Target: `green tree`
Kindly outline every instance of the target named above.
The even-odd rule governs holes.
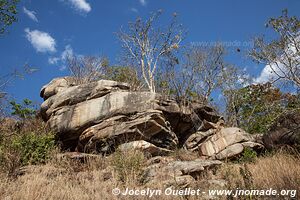
[[[10,103],[12,107],[12,113],[10,114],[18,116],[19,118],[24,119],[28,118],[33,117],[36,112],[36,108],[35,110],[31,100],[25,98],[21,104],[14,102],[16,101],[11,101]]]
[[[16,16],[18,12],[17,11],[17,5],[19,1],[20,0],[0,0],[0,35],[5,33],[7,27],[11,25],[13,23],[17,21],[17,20]]]
[[[227,108],[228,112],[235,112],[237,116],[238,125],[243,128],[250,133],[265,133],[276,119],[284,112],[300,108],[300,103],[299,96],[288,93],[283,93],[277,88],[273,87],[271,83],[267,83],[265,84],[251,85],[235,91],[227,91],[229,92],[233,92],[237,95],[233,102],[228,102]]]

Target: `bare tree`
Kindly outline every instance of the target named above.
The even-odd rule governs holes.
[[[168,65],[169,67],[166,76],[172,91],[180,100],[185,99],[185,101],[195,100],[200,101],[205,104],[209,103],[212,92],[220,88],[223,82],[222,78],[222,74],[224,71],[225,64],[223,58],[224,60],[225,50],[221,44],[217,44],[217,45],[209,47],[200,47],[196,46],[188,47],[185,51],[184,56],[182,59],[182,64],[176,66],[176,61]]]
[[[224,80],[222,84],[221,89],[224,101],[225,108],[224,112],[224,116],[226,117],[227,124],[230,126],[240,126],[239,114],[241,102],[241,100],[240,95],[241,97],[240,91],[241,89],[248,86],[252,83],[252,79],[248,73],[244,70],[232,65],[229,65],[223,70],[222,75],[222,79]]]
[[[255,45],[253,49],[250,54],[255,60],[266,65],[270,69],[272,76],[273,80],[271,80],[273,83],[277,81],[283,81],[292,83],[300,89],[300,21],[295,17],[289,17],[287,10],[284,10],[282,16],[275,18],[271,18],[267,24],[267,27],[271,27],[278,35],[278,38],[270,42],[265,41],[264,37],[256,38],[255,41]]]
[[[35,68],[34,68],[27,64],[26,64],[20,69],[15,69],[11,72],[4,75],[0,75],[0,119],[2,115],[3,117],[4,115],[4,113],[7,108],[7,104],[9,100],[10,97],[9,96],[5,90],[8,85],[16,79],[23,79],[25,75],[31,74],[39,70]]]
[[[129,23],[127,33],[121,29],[117,35],[121,42],[126,56],[134,61],[138,67],[141,74],[142,79],[145,81],[146,85],[151,92],[155,92],[155,80],[156,72],[158,67],[164,67],[161,64],[163,60],[173,58],[173,52],[177,50],[183,38],[183,30],[181,24],[178,24],[176,14],[174,14],[171,22],[166,29],[161,28],[156,26],[156,22],[161,14],[161,11],[157,11],[159,12],[154,13],[150,18],[144,21],[139,17],[135,22]]]
[[[87,83],[91,82],[96,81],[104,77],[106,68],[108,65],[108,61],[107,59],[102,57],[88,56],[74,56],[69,55],[68,57],[67,55],[67,66],[73,78],[76,85],[81,84]]]

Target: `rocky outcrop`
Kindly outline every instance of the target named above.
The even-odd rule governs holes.
[[[213,108],[196,103],[192,103],[187,106],[182,106],[175,101],[163,99],[160,94],[143,91],[138,92],[130,90],[129,84],[106,80],[102,80],[85,84],[77,85],[73,85],[71,77],[64,77],[55,79],[41,89],[41,97],[45,100],[41,106],[41,114],[43,118],[57,135],[63,148],[81,152],[109,154],[119,148],[124,150],[133,149],[137,149],[155,155],[165,155],[178,148],[183,147],[191,151],[199,151],[200,155],[209,158],[217,158],[222,159],[228,156],[233,156],[240,153],[244,148],[243,143],[248,142],[253,142],[253,138],[241,129],[233,128],[224,128],[224,122],[222,117],[217,114]],[[253,147],[259,144],[253,143]]]
[[[150,185],[153,184],[162,183],[167,186],[174,185],[186,186],[190,184],[196,180],[199,176],[207,171],[215,168],[222,164],[222,162],[217,160],[206,160],[198,159],[191,161],[184,161],[174,160],[173,158],[165,157],[154,157],[148,161],[148,164],[144,171],[143,179],[144,177],[144,182]]]
[[[270,128],[268,132],[263,136],[263,143],[265,144],[266,148],[271,149],[278,148],[284,146],[291,146],[300,149],[300,111],[296,109],[296,111],[285,113],[278,117],[278,118],[273,124]]]
[[[121,144],[119,147],[120,150],[124,152],[134,150],[138,150],[143,152],[152,156],[161,155],[168,155],[171,151],[167,149],[163,148],[160,148],[150,143],[143,140],[138,140],[140,141],[135,141],[127,143]]]
[[[222,126],[215,126],[208,130],[204,131],[199,131],[191,135],[186,141],[185,145],[188,150],[194,151],[198,151],[200,155],[206,158],[212,158],[221,160],[226,158],[230,158],[238,155],[242,153],[247,146],[249,148],[262,149],[264,145],[254,142],[255,138],[241,129],[233,127],[226,128]]]

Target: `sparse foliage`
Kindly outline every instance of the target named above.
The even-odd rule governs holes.
[[[174,59],[174,52],[180,48],[180,44],[183,38],[183,30],[181,26],[177,21],[177,17],[174,13],[171,23],[164,29],[156,26],[156,22],[159,18],[161,14],[161,11],[157,11],[159,12],[154,13],[150,18],[144,21],[140,17],[134,22],[129,23],[128,29],[125,33],[125,31],[121,29],[117,35],[121,42],[125,53],[126,57],[132,60],[146,85],[148,89],[152,92],[156,92],[155,84],[156,74],[158,68],[163,68],[162,63],[167,60]]]
[[[226,81],[226,78],[231,77],[232,74],[230,70],[234,68],[227,64],[224,60],[226,53],[225,48],[220,44],[216,44],[218,45],[207,47],[198,47],[196,46],[186,47],[184,55],[180,63],[180,65],[176,62],[170,62],[166,71],[161,79],[160,84],[160,88],[165,90],[170,96],[174,96],[177,100],[186,102],[195,100],[203,103],[204,104],[210,104],[212,100],[212,93],[222,89],[228,86],[229,82]]]
[[[16,116],[22,119],[24,119],[29,118],[34,116],[36,112],[36,110],[33,105],[31,100],[25,98],[21,104],[14,102],[16,101],[11,101],[10,103],[12,107],[12,112],[11,114]]]
[[[139,79],[137,73],[137,72],[134,68],[127,66],[108,66],[106,70],[105,76],[107,79],[119,82],[124,82],[129,84],[131,89],[135,91],[137,91],[141,89],[142,87],[142,83]]]
[[[18,12],[17,11],[17,5],[19,1],[20,0],[0,0],[0,35],[2,35],[6,30],[8,26],[10,26],[13,22],[17,21],[17,20],[16,16]]]
[[[248,86],[251,84],[252,80],[250,76],[246,71],[234,66],[228,66],[223,70],[222,75],[222,83],[221,87],[222,97],[221,99],[224,100],[223,105],[221,105],[225,107],[224,114],[224,116],[226,120],[226,124],[229,126],[240,126],[239,111],[238,106],[236,106],[240,104],[240,95],[239,91],[243,88]]]
[[[237,124],[244,129],[250,133],[265,133],[277,117],[278,117],[284,112],[291,110],[299,109],[300,107],[298,96],[291,94],[287,93],[283,93],[277,88],[273,87],[271,83],[267,83],[265,84],[251,85],[231,92],[235,93],[235,98],[230,100],[235,102],[230,102],[226,105],[228,106],[227,111],[236,113],[237,120]]]
[[[142,172],[142,169],[145,159],[143,152],[132,150],[133,151],[123,152],[119,150],[113,154],[111,159],[111,163],[120,181],[127,183],[136,181],[139,182],[139,179]]]
[[[69,70],[71,75],[74,79],[75,84],[81,84],[93,82],[99,80],[104,77],[105,73],[105,69],[108,65],[108,61],[106,58],[93,56],[74,56],[69,55],[67,59],[67,67]]]
[[[254,42],[255,45],[253,49],[250,54],[255,60],[268,66],[269,66],[272,80],[272,82],[283,81],[286,83],[291,83],[299,88],[300,88],[300,20],[296,17],[292,17],[288,16],[287,10],[284,10],[281,17],[276,18],[272,18],[268,21],[267,26],[272,28],[278,35],[278,37],[270,42],[268,42],[262,37],[256,38]]]

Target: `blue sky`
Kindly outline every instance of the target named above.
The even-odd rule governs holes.
[[[233,50],[229,60],[246,69],[251,75],[258,77],[264,66],[258,66],[245,57],[244,53],[247,49],[250,39],[257,35],[270,34],[264,26],[268,18],[279,16],[284,8],[288,9],[291,15],[300,15],[300,0],[294,0],[221,0],[183,0],[85,0],[21,0],[19,7],[18,22],[9,27],[9,33],[0,38],[0,76],[7,74],[16,68],[20,68],[26,64],[40,69],[35,73],[27,76],[22,80],[14,80],[5,90],[18,100],[28,98],[38,102],[42,101],[38,94],[41,87],[55,77],[67,75],[67,70],[63,70],[63,60],[66,52],[83,55],[106,55],[112,64],[116,64],[120,49],[120,45],[114,33],[119,30],[121,26],[126,26],[129,21],[133,21],[137,16],[146,17],[152,12],[163,9],[162,24],[175,12],[179,15],[179,21],[188,29],[188,35],[184,42],[186,44],[193,42],[212,42],[219,41],[240,43],[241,54]]]

